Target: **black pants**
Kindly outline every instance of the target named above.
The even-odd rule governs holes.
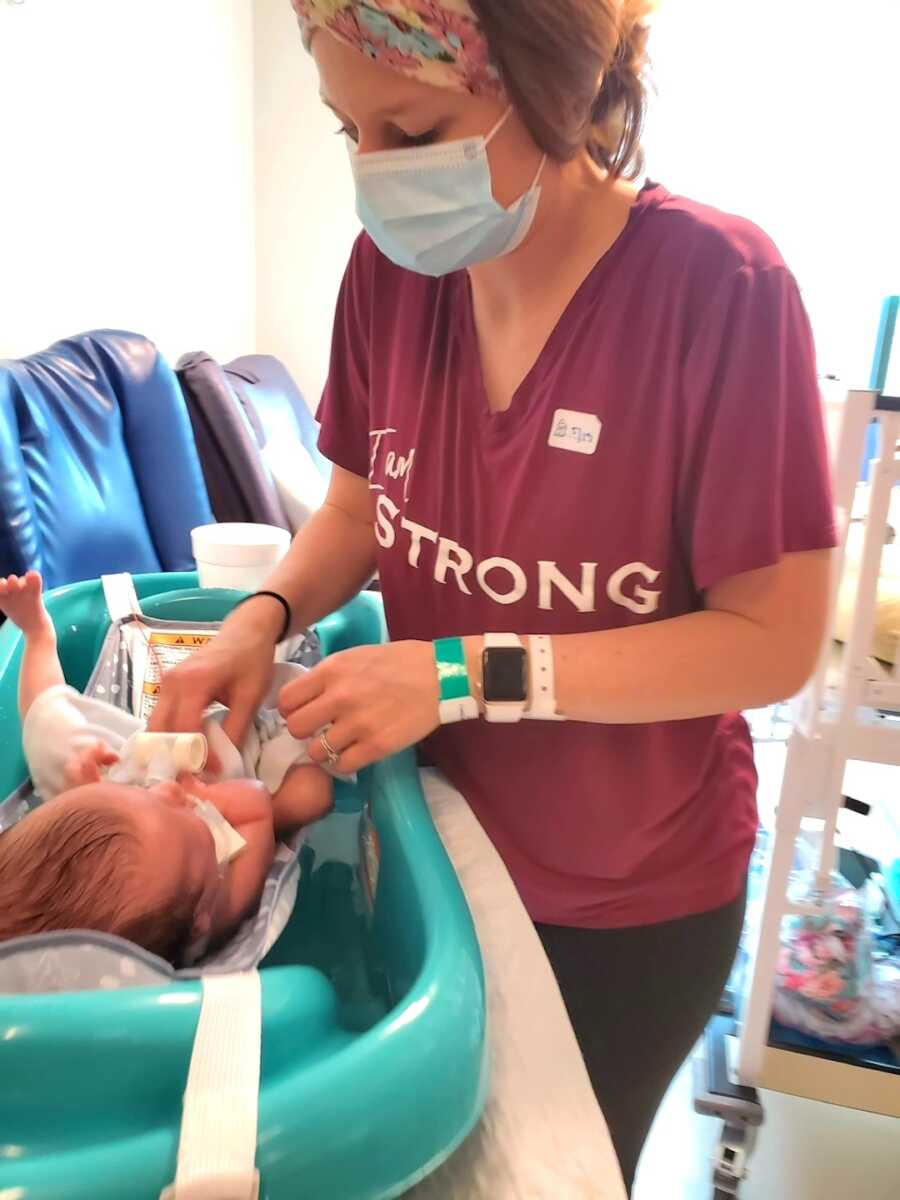
[[[558,981],[595,1092],[606,1119],[630,1194],[640,1153],[655,1114],[670,1083],[716,1009],[734,959],[743,922],[745,896],[717,910],[661,924],[626,929],[598,930],[542,925],[536,926]]]

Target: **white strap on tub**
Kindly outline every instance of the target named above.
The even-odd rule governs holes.
[[[129,573],[102,576],[102,583],[107,606],[112,622],[120,621],[133,614],[138,614],[142,612],[135,588],[133,578]]]
[[[262,1026],[261,980],[256,970],[226,975],[212,975],[202,978],[203,998],[185,1093],[175,1183],[163,1191],[160,1200],[259,1200],[259,1176],[255,1166],[257,1136]]]

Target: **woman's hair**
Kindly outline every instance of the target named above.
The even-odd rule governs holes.
[[[508,95],[539,147],[557,161],[569,161],[586,147],[596,162],[615,176],[632,178],[640,172],[643,162],[640,141],[646,102],[644,75],[647,59],[648,20],[655,0],[471,0],[487,37],[492,59],[499,69]]]

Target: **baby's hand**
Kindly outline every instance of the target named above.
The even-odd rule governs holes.
[[[0,577],[0,611],[8,617],[27,637],[44,631],[48,626],[52,628],[42,597],[42,579],[37,571],[29,571],[23,579],[13,574],[6,578]]]
[[[107,744],[100,740],[76,753],[66,764],[64,772],[67,788],[71,789],[101,782],[104,768],[108,768],[119,761],[119,756],[113,752]]]

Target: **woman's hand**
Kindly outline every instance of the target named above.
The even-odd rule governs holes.
[[[202,729],[205,711],[217,701],[230,709],[222,728],[234,746],[242,746],[249,727],[271,683],[273,671],[274,636],[264,633],[258,636],[245,624],[233,631],[224,629],[203,649],[193,654],[163,676],[159,701],[149,723],[150,730],[156,732],[197,732]]]
[[[347,775],[412,745],[431,733],[439,725],[439,691],[433,648],[431,642],[405,641],[383,645],[364,646],[333,655],[301,678],[286,685],[280,693],[279,707],[294,738],[310,739],[309,754],[317,763],[328,764],[328,754],[317,736],[327,726],[327,740],[340,757],[333,767]]]

